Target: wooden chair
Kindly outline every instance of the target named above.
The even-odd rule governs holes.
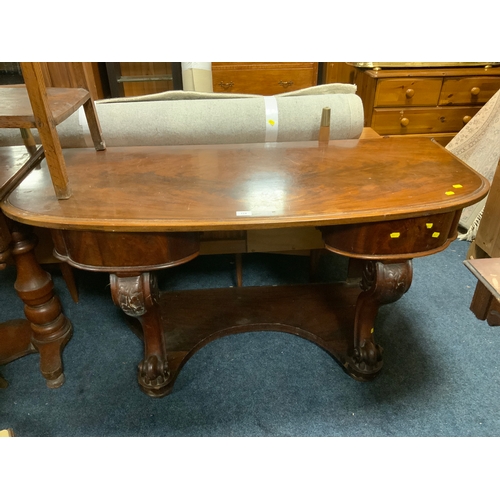
[[[61,146],[56,127],[60,123],[82,106],[84,110],[93,142],[97,151],[106,149],[94,103],[90,92],[88,83],[82,63],[72,63],[79,88],[47,88],[40,63],[35,62],[20,63],[25,85],[0,87],[0,128],[20,128],[26,145],[34,146],[34,142],[31,136],[30,129],[37,128],[44,152],[57,199],[67,199],[72,195]]]
[[[26,147],[34,153],[38,147],[31,132],[31,128],[37,128],[45,157],[57,198],[62,200],[71,197],[71,190],[60,141],[56,127],[82,106],[84,110],[93,142],[97,151],[106,149],[86,74],[82,63],[69,63],[77,88],[65,88],[47,87],[41,64],[37,61],[20,63],[25,85],[0,86],[0,128],[19,128]],[[66,264],[62,263],[60,267],[69,290],[74,301],[78,303],[78,295],[72,269]]]

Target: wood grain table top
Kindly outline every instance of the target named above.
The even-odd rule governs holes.
[[[321,147],[315,142],[203,146],[113,147],[101,152],[90,149],[67,149],[64,154],[73,195],[67,200],[56,199],[44,159],[41,169],[34,170],[1,205],[8,217],[28,224],[50,228],[140,232],[145,231],[196,231],[327,225],[399,219],[453,211],[475,203],[486,196],[490,185],[487,181],[431,139],[418,137],[331,141],[327,147]]]

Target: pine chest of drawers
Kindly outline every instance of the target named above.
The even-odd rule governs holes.
[[[500,87],[500,67],[480,67],[476,68],[382,69],[369,70],[356,68],[353,82],[358,86],[357,92],[363,101],[365,116],[365,125],[372,128],[381,135],[430,134],[445,141],[450,139],[469,121]]]
[[[243,93],[265,95],[272,95],[301,89],[317,85],[318,75],[318,62],[275,62],[270,63],[262,62],[230,62],[226,63],[212,62],[212,70],[213,88],[214,92]]]

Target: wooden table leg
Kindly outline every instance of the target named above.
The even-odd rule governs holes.
[[[139,363],[138,376],[138,381],[141,388],[146,394],[156,397],[164,396],[171,392],[173,386],[171,382],[164,337],[159,300],[159,292],[156,277],[153,273],[145,272],[138,274],[110,274],[111,293],[114,303],[118,306],[128,315],[138,319],[141,324],[144,347],[144,359]]]
[[[374,324],[380,306],[386,304],[397,301],[409,289],[412,279],[412,260],[399,262],[366,261],[361,284],[363,291],[357,299],[354,328],[353,342],[348,352],[345,368],[355,379],[368,380],[374,377],[382,367],[382,348],[374,342]]]
[[[32,332],[32,342],[40,356],[40,370],[49,388],[56,388],[61,386],[65,380],[63,371],[62,356],[62,350],[72,335],[72,326],[68,319],[63,315],[60,301],[54,293],[54,287],[51,275],[41,268],[34,254],[34,249],[36,245],[36,237],[28,226],[15,223],[11,231],[13,243],[12,253],[17,269],[17,278],[14,286],[19,296],[25,305],[24,309],[26,318],[30,321]]]
[[[247,331],[285,331],[314,342],[332,355],[352,378],[363,381],[373,379],[382,368],[382,349],[374,341],[374,324],[380,306],[396,301],[409,289],[412,277],[412,260],[394,262],[366,261],[360,292],[359,285],[332,284],[230,288],[180,291],[159,293],[154,275],[148,272],[136,273],[111,274],[111,288],[113,300],[128,316],[139,319],[140,325],[131,322],[131,329],[142,338],[144,345],[144,359],[139,363],[138,380],[141,389],[150,396],[161,397],[171,393],[176,378],[185,362],[199,349],[216,338]]]

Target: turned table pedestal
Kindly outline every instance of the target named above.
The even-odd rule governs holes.
[[[64,375],[61,354],[64,347],[71,335],[72,327],[68,319],[63,315],[61,305],[55,293],[51,275],[41,268],[35,256],[34,251],[37,241],[30,227],[18,222],[10,221],[0,211],[0,268],[4,268],[11,256],[18,272],[14,287],[18,295],[24,303],[25,319],[13,319],[0,324],[0,366],[28,354],[38,352],[40,356],[40,370],[50,388],[60,387],[64,382]],[[30,148],[20,147],[0,148],[0,199],[6,198],[19,182],[38,166],[43,155],[42,149],[36,147]],[[0,376],[0,387],[7,387],[7,382]]]
[[[488,193],[488,182],[432,140],[421,138],[388,138],[380,139],[334,141],[323,147],[314,142],[184,147],[139,147],[109,148],[101,153],[91,149],[65,150],[65,158],[74,191],[69,200],[56,200],[46,167],[32,173],[1,205],[9,218],[26,224],[51,228],[57,257],[77,268],[110,273],[111,292],[114,303],[141,326],[134,328],[143,340],[144,353],[138,369],[138,381],[142,390],[153,397],[168,395],[183,364],[202,346],[221,336],[246,331],[275,330],[288,332],[315,342],[330,353],[350,375],[359,380],[371,380],[382,368],[382,349],[375,341],[374,326],[379,306],[396,301],[411,287],[413,259],[444,250],[455,237],[462,208],[478,201]],[[327,250],[344,255],[362,263],[362,279],[358,282],[182,291],[159,291],[154,271],[183,264],[199,255],[200,232],[212,231],[285,228],[313,226],[320,230]]]

